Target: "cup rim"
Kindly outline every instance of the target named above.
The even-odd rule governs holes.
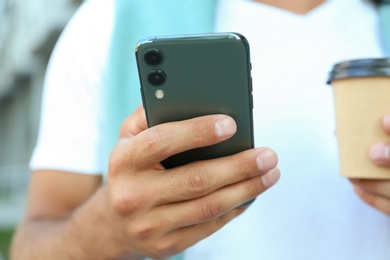
[[[381,76],[390,77],[390,58],[367,58],[365,59],[360,59],[348,60],[340,62],[335,64],[329,74],[327,82],[330,85],[332,81],[340,79],[360,77]]]

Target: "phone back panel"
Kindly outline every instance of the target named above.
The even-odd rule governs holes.
[[[193,161],[210,159],[234,154],[254,147],[252,113],[252,89],[250,71],[249,46],[245,38],[238,34],[228,33],[226,34],[217,34],[151,38],[143,40],[137,45],[136,54],[141,84],[141,90],[147,121],[149,127],[162,123],[183,120],[210,114],[226,114],[232,116],[237,124],[237,133],[231,138],[216,145],[192,150],[171,157],[162,162],[165,167],[169,168],[189,163]],[[159,86],[152,85],[148,80],[149,71],[158,69],[164,72],[166,76],[166,82]],[[157,65],[149,65],[145,60],[143,55],[150,50],[158,50],[162,55],[162,61]]]

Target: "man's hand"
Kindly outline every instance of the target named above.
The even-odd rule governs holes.
[[[390,180],[382,180],[360,179],[351,179],[355,192],[363,201],[384,213],[390,216]],[[386,167],[389,167],[389,176],[390,174],[390,143],[384,142],[375,144],[371,147],[369,151],[369,155],[371,159],[375,164]],[[384,117],[382,122],[383,128],[390,135],[390,114]]]
[[[276,167],[277,157],[273,151],[264,148],[248,150],[235,155],[217,159],[197,162],[167,170],[163,168],[160,162],[170,156],[191,149],[211,145],[230,138],[236,131],[236,124],[232,118],[222,115],[206,116],[185,121],[164,124],[147,129],[143,109],[139,109],[125,121],[122,127],[120,140],[111,154],[108,175],[108,184],[109,206],[113,213],[114,229],[122,247],[122,254],[135,253],[157,258],[170,256],[180,252],[215,232],[232,219],[242,213],[245,209],[238,206],[256,197],[279,180],[279,171]]]
[[[193,148],[215,144],[231,137],[236,132],[236,125],[232,118],[222,115],[207,116],[184,121],[164,124],[147,129],[143,108],[139,108],[134,114],[124,121],[119,140],[110,157],[109,164],[108,181],[107,185],[101,185],[101,177],[97,175],[78,174],[49,169],[36,171],[32,174],[29,197],[24,221],[19,227],[12,245],[12,259],[141,259],[145,256],[159,258],[175,255],[215,232],[232,219],[242,213],[245,209],[239,206],[259,195],[279,180],[280,173],[276,167],[277,157],[273,151],[265,148],[248,150],[228,157],[196,162],[167,170],[159,162],[174,154]]]

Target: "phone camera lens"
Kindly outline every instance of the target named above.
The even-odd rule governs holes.
[[[166,79],[166,74],[161,70],[151,70],[148,75],[148,79],[149,83],[155,86],[159,86],[165,83]]]
[[[147,64],[154,66],[160,64],[162,62],[163,56],[162,58],[162,54],[159,50],[153,49],[148,51],[147,51],[144,56],[144,58]]]

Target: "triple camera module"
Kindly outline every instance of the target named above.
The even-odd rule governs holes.
[[[149,72],[149,73],[147,78],[149,83],[155,86],[159,86],[165,83],[167,77],[164,71],[163,71],[159,69],[154,69]],[[159,65],[163,60],[163,56],[161,52],[156,49],[152,49],[147,51],[144,55],[144,59],[147,64],[153,66]]]

